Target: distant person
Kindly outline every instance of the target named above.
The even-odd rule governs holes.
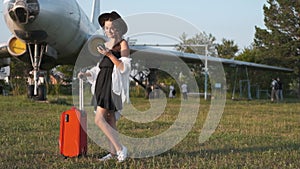
[[[29,75],[27,79],[27,82],[29,86],[32,85],[34,85],[35,81],[34,83],[34,78],[32,74],[33,73],[29,73]]]
[[[185,100],[187,100],[188,87],[186,83],[184,83],[181,85],[181,89],[184,101]]]
[[[174,98],[176,93],[175,88],[173,85],[170,85],[169,90],[169,98]]]
[[[0,94],[3,95],[4,95],[4,90],[2,85],[0,85]]]
[[[271,87],[271,101],[273,102],[275,99],[275,97],[277,102],[278,100],[278,84],[276,79],[272,78]]]
[[[32,72],[29,72],[29,75],[27,79],[28,89],[27,97],[29,98],[33,98],[34,94],[34,85],[35,83],[34,78]]]
[[[174,87],[174,91],[173,89],[172,93],[174,99],[176,95],[176,89]]]
[[[150,94],[152,91],[151,85],[147,85],[146,88],[146,93],[145,98],[148,99],[150,98]]]
[[[154,94],[154,98],[160,98],[160,93],[159,86],[156,84],[154,84],[153,87]]]
[[[283,98],[283,84],[279,77],[277,78],[278,88],[278,97],[282,102]]]

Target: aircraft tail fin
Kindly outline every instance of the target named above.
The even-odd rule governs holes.
[[[91,18],[91,22],[95,25],[97,29],[100,27],[98,23],[98,17],[100,14],[100,0],[93,0],[93,4]]]

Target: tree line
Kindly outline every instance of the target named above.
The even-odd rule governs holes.
[[[280,77],[285,83],[285,89],[295,90],[299,98],[300,96],[300,32],[300,1],[296,0],[267,0],[267,2],[263,7],[265,28],[262,28],[255,26],[255,37],[252,44],[248,47],[242,49],[242,52],[238,53],[239,49],[237,44],[233,40],[223,39],[221,44],[214,43],[216,39],[213,35],[202,32],[199,33],[188,39],[184,32],[180,38],[182,42],[177,50],[185,52],[194,53],[219,57],[257,63],[294,69],[294,73],[290,74],[286,74],[279,72],[251,71],[251,79],[256,82],[260,82],[265,88],[269,87],[270,82],[272,78]],[[208,54],[203,47],[196,47],[201,44],[205,44],[208,45]],[[233,73],[232,70],[226,69],[227,79],[229,79],[231,74]]]

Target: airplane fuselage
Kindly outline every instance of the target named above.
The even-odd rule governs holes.
[[[24,0],[4,0],[4,15],[5,21],[9,29],[15,36],[23,41],[27,44],[46,44],[49,50],[45,54],[55,59],[56,64],[74,64],[76,60],[76,56],[80,53],[81,48],[90,36],[95,33],[96,27],[91,23],[89,19],[80,7],[76,0],[32,0],[28,1]]]

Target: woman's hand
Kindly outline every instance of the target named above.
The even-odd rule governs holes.
[[[110,52],[110,50],[100,45],[97,47],[98,52],[103,55],[108,55]]]
[[[78,78],[81,79],[82,79],[86,76],[84,72],[79,72],[78,74]]]
[[[92,75],[88,72],[84,73],[85,72],[79,72],[78,74],[78,78],[83,79],[87,77],[90,77]]]

